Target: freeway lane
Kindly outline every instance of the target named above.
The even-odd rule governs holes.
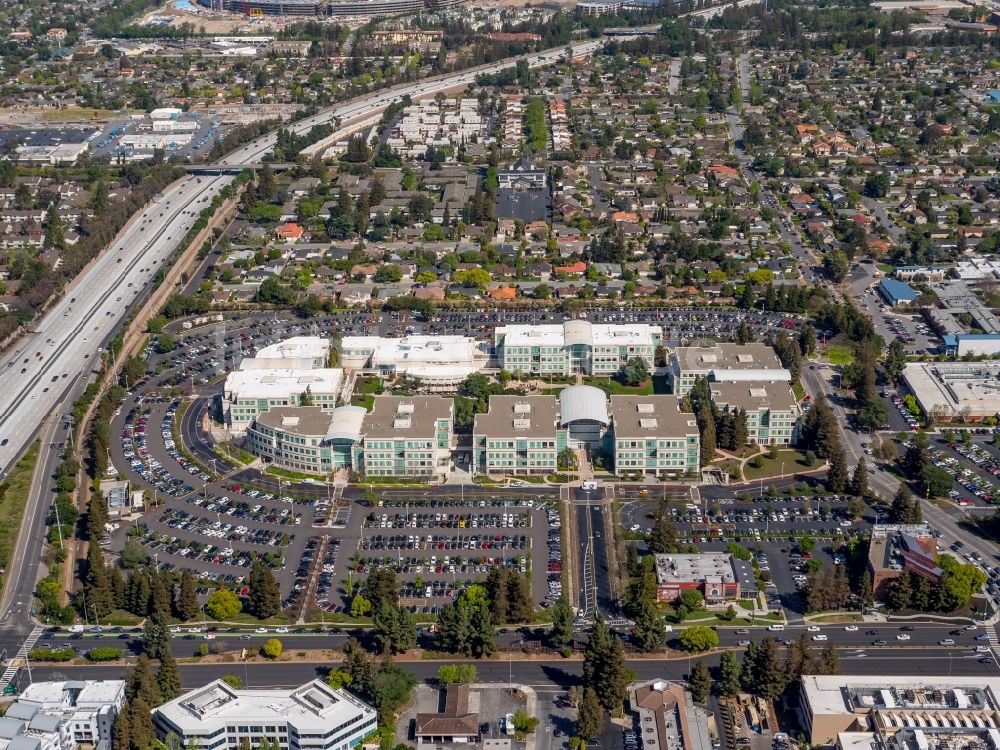
[[[26,447],[45,419],[80,377],[85,381],[96,366],[101,346],[109,339],[128,309],[137,301],[160,267],[174,252],[178,243],[196,221],[198,214],[231,178],[219,177],[196,183],[189,179],[174,184],[142,214],[133,218],[112,244],[66,291],[63,297],[37,325],[34,331],[21,338],[13,351],[0,360],[0,370],[10,385],[0,392],[0,470],[6,472]]]
[[[847,675],[937,675],[996,676],[997,666],[982,664],[973,657],[962,657],[933,649],[923,649],[905,654],[844,651],[840,653],[841,672]],[[330,663],[277,662],[271,663],[245,662],[184,664],[179,665],[183,686],[194,689],[226,674],[237,674],[249,686],[294,687],[323,674],[330,668]],[[532,661],[475,660],[479,682],[507,683],[510,677],[515,683],[528,685],[542,692],[560,692],[581,681],[582,662],[578,660]],[[65,679],[106,679],[121,678],[121,665],[33,666],[32,671],[34,680]],[[681,658],[674,660],[650,659],[629,660],[628,664],[640,681],[656,678],[683,679],[692,659]],[[397,662],[425,683],[434,681],[441,662]],[[711,666],[718,663],[718,654],[703,657]]]

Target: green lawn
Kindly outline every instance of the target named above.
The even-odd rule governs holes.
[[[15,465],[4,482],[0,486],[0,518],[4,519],[0,527],[0,566],[6,572],[19,532],[25,504],[30,488],[40,444],[37,440]]]
[[[797,382],[792,385],[792,389],[793,393],[800,402],[805,396],[805,388],[799,383]]]
[[[639,386],[627,386],[612,378],[590,377],[584,377],[583,384],[600,388],[606,391],[611,395],[652,395],[654,392],[652,378],[648,379]]]
[[[760,468],[753,467],[749,461],[744,466],[744,477],[747,481],[778,476],[784,470],[785,474],[810,468],[806,463],[804,452],[788,449],[779,451],[777,459],[771,459],[765,454],[761,456],[763,463]],[[820,465],[817,460],[816,466]]]
[[[265,467],[265,473],[269,475],[295,481],[307,480],[314,480],[323,475],[315,474],[307,474],[272,466]]]
[[[893,271],[893,267],[884,263],[875,263],[876,268],[883,273],[890,273]]]
[[[848,347],[840,345],[828,345],[826,348],[825,357],[832,365],[843,365],[850,364],[854,359],[853,351]]]

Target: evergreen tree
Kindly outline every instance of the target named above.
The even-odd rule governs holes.
[[[573,623],[573,611],[565,598],[561,597],[551,607],[552,617],[552,626],[548,633],[549,640],[555,647],[562,647],[567,645],[572,641]]]
[[[665,554],[676,553],[679,548],[679,532],[673,517],[667,514],[665,507],[661,508],[649,535],[648,545],[651,554]]]
[[[838,493],[844,492],[847,488],[849,481],[848,472],[845,453],[839,444],[829,457],[830,464],[827,476],[827,483],[831,491]]]
[[[651,601],[645,600],[639,606],[634,628],[633,641],[638,648],[645,651],[649,651],[664,646],[665,633],[663,619],[656,607]]]
[[[822,673],[828,675],[838,675],[841,673],[837,651],[833,644],[829,644],[823,651],[820,659],[821,665]]]
[[[604,710],[594,689],[588,686],[584,688],[583,695],[579,705],[576,726],[576,735],[587,741],[591,741],[600,735],[603,731],[605,720]]]
[[[740,686],[741,665],[739,660],[733,652],[727,651],[721,655],[719,669],[720,674],[718,683],[720,694],[724,697],[734,697],[739,694],[741,685]]]
[[[761,641],[757,650],[754,668],[754,693],[772,702],[776,701],[784,690],[787,684],[787,673],[779,657],[775,643],[772,639],[766,638]]]
[[[108,566],[109,583],[112,593],[115,609],[125,609],[126,601],[125,582],[122,576],[120,567],[116,564]]]
[[[168,644],[160,653],[160,664],[157,673],[157,682],[163,702],[170,701],[181,693],[181,681],[176,661]]]
[[[851,479],[850,484],[850,494],[857,497],[866,497],[869,493],[867,474],[866,458],[862,455],[859,460]]]
[[[871,576],[868,570],[865,570],[861,576],[858,588],[858,593],[864,607],[870,607],[874,604],[873,591],[873,584]]]
[[[164,650],[169,649],[169,633],[164,614],[159,611],[154,611],[146,620],[143,633],[143,645],[145,654],[152,659],[159,659]]]
[[[252,565],[248,583],[250,610],[258,619],[266,619],[272,617],[280,611],[280,590],[272,571],[259,560],[255,560]]]
[[[189,570],[185,569],[181,575],[180,582],[177,593],[176,612],[178,617],[184,621],[189,621],[195,618],[198,614],[200,609],[196,594],[195,579]]]
[[[132,747],[138,750],[154,747],[155,734],[151,714],[152,704],[148,703],[140,694],[130,703],[129,720]]]
[[[613,636],[602,618],[598,617],[595,621],[585,652],[583,669],[584,675],[584,684],[593,687],[602,705],[609,713],[619,710],[627,693],[628,673],[624,661],[624,655],[620,639]]]
[[[919,504],[919,501],[915,499],[907,486],[901,483],[894,497],[890,510],[893,521],[900,524],[917,524],[922,523],[922,511]]]
[[[704,703],[707,699],[711,689],[712,683],[711,675],[707,666],[704,661],[699,659],[693,665],[688,680],[688,688],[692,695],[693,700],[697,703]]]
[[[738,450],[747,444],[749,439],[746,410],[742,407],[737,410],[734,418],[733,431],[733,450]]]
[[[908,477],[913,478],[917,478],[922,476],[925,467],[929,462],[929,452],[927,436],[922,430],[914,434],[908,443],[902,461],[903,470]]]
[[[149,604],[149,612],[152,614],[160,613],[161,617],[166,617],[166,614],[171,612],[172,608],[171,596],[170,592],[171,588],[168,584],[166,578],[167,572],[153,569],[151,573],[151,588]]]
[[[126,678],[126,697],[131,702],[141,697],[148,705],[158,705],[162,702],[158,684],[149,659],[145,654],[141,654],[138,658],[135,665]]]
[[[507,598],[509,603],[508,622],[517,623],[531,623],[534,612],[530,580],[519,572],[511,571],[507,584]]]
[[[87,565],[85,580],[86,594],[86,604],[89,611],[85,614],[89,616],[105,617],[112,611],[114,603],[114,597],[106,565],[99,544],[91,543],[88,548]]]
[[[113,750],[131,750],[131,734],[129,718],[129,704],[125,702],[115,719],[113,726],[113,735],[112,744]]]
[[[488,575],[485,584],[487,590],[490,607],[495,623],[508,623],[513,621],[510,615],[510,603],[508,597],[509,569],[502,566],[493,566]]]
[[[416,643],[416,629],[411,613],[406,609],[397,605],[382,603],[375,613],[373,621],[374,627],[374,639],[377,646],[384,653],[399,653],[413,647]]]

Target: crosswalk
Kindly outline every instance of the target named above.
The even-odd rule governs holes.
[[[40,626],[36,626],[26,638],[15,656],[9,660],[5,669],[0,679],[0,695],[2,695],[15,678],[19,670],[27,661],[27,656],[36,643],[39,639],[44,629]]]

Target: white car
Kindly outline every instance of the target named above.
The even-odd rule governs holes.
[[[906,633],[901,633],[896,636],[896,640],[899,641],[907,641],[911,639],[910,635]]]
[[[281,634],[289,633],[289,628],[285,627],[280,627],[276,629],[276,633]]]
[[[826,641],[828,638],[828,636],[824,634],[817,634],[812,636],[812,640],[817,642]]]
[[[807,627],[807,632],[811,632],[815,633],[820,631],[820,627],[815,625]]]
[[[255,633],[260,634],[265,634],[269,631],[265,628],[261,627],[256,629],[255,628]]]
[[[854,625],[849,625],[844,627],[845,632],[856,632],[859,630],[858,626]]]

